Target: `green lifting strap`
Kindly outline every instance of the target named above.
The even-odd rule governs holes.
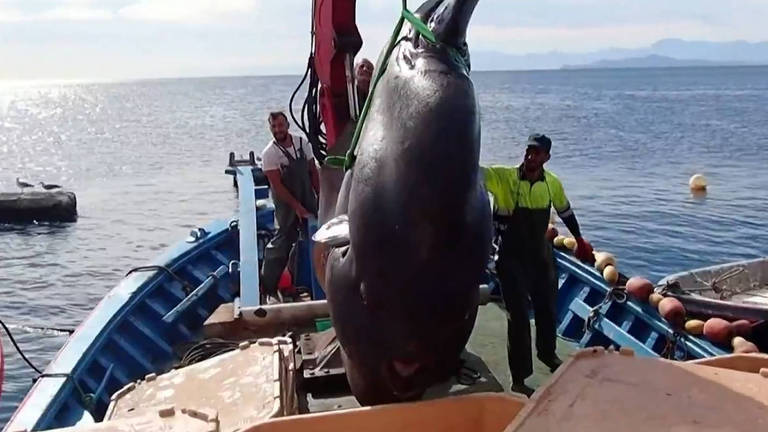
[[[412,12],[408,10],[405,4],[405,0],[403,1],[402,18],[409,22],[420,35],[425,38],[432,43],[437,43],[437,39],[430,29],[416,16]]]
[[[381,59],[369,93],[366,99],[349,148],[345,156],[327,156],[324,163],[332,167],[343,168],[345,171],[350,169],[354,164],[356,156],[355,154],[361,131],[370,108],[370,104],[377,85],[385,70],[389,59],[397,43],[404,21],[408,21],[419,34],[432,43],[437,43],[437,39],[433,33],[420,19],[407,9],[407,0],[402,0],[402,8],[401,15],[390,38],[385,54]],[[452,51],[452,55],[457,56]]]

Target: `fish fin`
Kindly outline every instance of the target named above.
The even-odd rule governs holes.
[[[350,241],[348,216],[346,214],[342,214],[328,221],[319,228],[312,237],[312,241],[333,247],[339,247],[349,245]]]

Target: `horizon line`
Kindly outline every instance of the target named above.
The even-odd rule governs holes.
[[[106,83],[113,84],[148,81],[194,80],[232,78],[268,78],[301,77],[303,73],[272,73],[262,74],[258,73],[240,74],[228,74],[199,75],[157,76],[111,78],[36,78],[32,79],[0,78],[0,88],[7,87],[43,85],[53,85],[60,84],[65,85]],[[665,66],[592,67],[585,65],[578,65],[574,67],[566,65],[556,68],[503,69],[481,69],[473,70],[472,73],[525,72],[563,72],[586,71],[617,70],[681,69],[738,68],[755,68],[768,67],[768,63],[742,64],[729,64]]]

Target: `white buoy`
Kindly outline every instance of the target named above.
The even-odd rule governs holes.
[[[695,174],[690,178],[689,182],[689,186],[691,190],[696,191],[703,191],[707,189],[707,182],[705,177],[701,174]]]

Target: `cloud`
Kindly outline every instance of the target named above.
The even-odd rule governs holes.
[[[98,6],[99,2],[92,0],[67,0],[55,2],[55,7],[45,8],[35,10],[22,2],[18,2],[13,6],[3,6],[0,0],[0,22],[59,21],[107,20],[117,18],[140,21],[155,21],[197,23],[204,23],[216,21],[231,21],[246,17],[256,12],[259,7],[260,0],[136,0],[119,9],[108,9]]]
[[[38,18],[44,20],[68,20],[72,21],[99,20],[105,20],[113,18],[114,14],[108,10],[84,7],[80,6],[64,6],[48,10],[38,15]]]
[[[225,1],[211,0],[141,0],[119,10],[118,15],[124,18],[136,20],[170,21],[175,22],[207,22],[229,17],[256,12],[259,5],[259,0],[229,0]]]
[[[17,22],[40,21],[82,21],[111,19],[114,15],[111,11],[102,8],[91,6],[92,0],[67,0],[63,1],[58,1],[56,7],[35,11],[28,11],[19,7],[5,7],[0,4],[0,22]]]
[[[24,19],[24,15],[18,10],[10,8],[6,8],[0,5],[0,22],[12,22],[21,21]]]
[[[312,0],[285,0],[268,2],[264,0],[0,0],[0,63],[0,78],[113,77],[192,75],[232,73],[298,73],[303,71],[309,47],[309,27]],[[734,39],[763,40],[768,39],[764,22],[768,12],[768,0],[735,0],[737,7],[718,0],[677,0],[673,2],[622,0],[481,0],[469,28],[468,42],[472,51],[498,51],[511,54],[538,53],[555,50],[562,52],[588,52],[612,47],[627,48],[644,47],[664,37],[720,41]],[[399,14],[400,2],[395,0],[361,0],[356,3],[357,26],[363,38],[361,55],[376,60],[387,41]],[[412,0],[408,5],[414,10],[423,0]]]

